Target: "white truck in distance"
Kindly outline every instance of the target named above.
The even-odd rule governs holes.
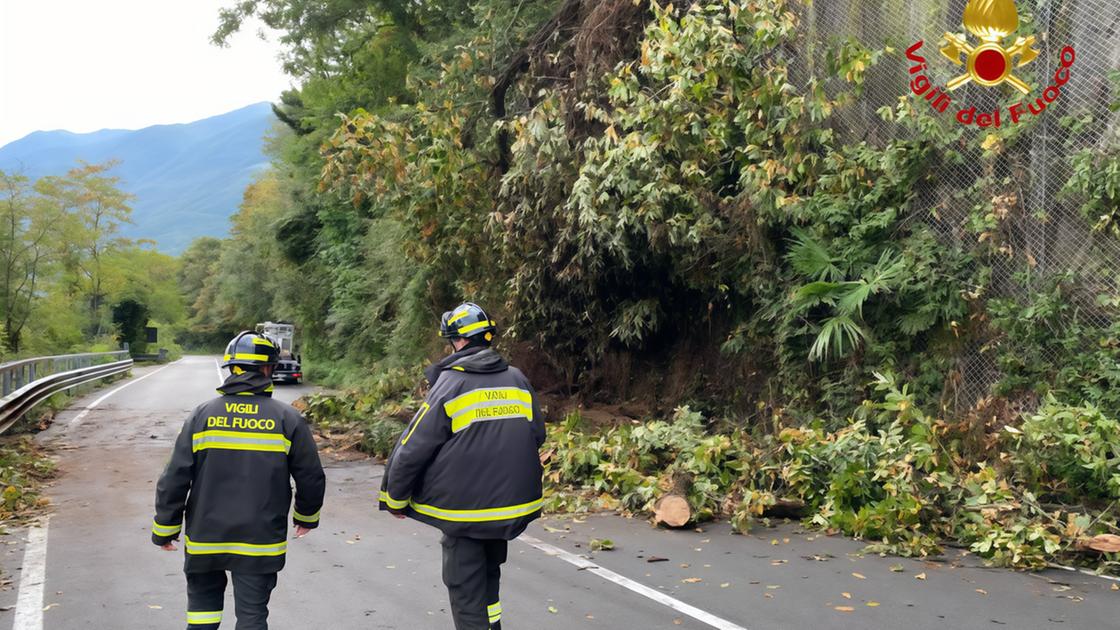
[[[295,346],[294,342],[295,332],[295,324],[288,323],[267,321],[256,325],[256,332],[266,335],[279,344],[280,359],[273,373],[272,381],[283,383],[302,383],[302,372],[300,355],[295,353]]]

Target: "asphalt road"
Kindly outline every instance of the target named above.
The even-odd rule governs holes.
[[[1036,575],[989,569],[956,550],[933,562],[862,555],[860,542],[806,532],[792,524],[739,537],[719,523],[694,531],[662,531],[643,522],[597,515],[580,522],[561,519],[538,520],[523,539],[513,543],[503,582],[504,628],[554,630],[578,628],[644,629],[685,628],[734,630],[873,629],[946,630],[1011,628],[1017,630],[1120,629],[1120,590],[1111,590],[1114,582],[1059,570]],[[185,599],[181,552],[163,552],[149,542],[154,486],[183,420],[194,406],[213,395],[219,376],[213,357],[190,357],[169,366],[137,368],[133,377],[77,401],[40,440],[56,449],[61,476],[49,491],[54,507],[45,526],[0,537],[0,564],[13,583],[0,593],[0,628],[19,630],[143,630],[184,628]],[[375,511],[382,467],[367,461],[326,461],[329,488],[320,528],[289,546],[288,563],[272,600],[272,629],[448,629],[451,624],[440,576],[438,532],[414,521],[398,521]],[[589,554],[591,538],[611,538],[616,550]],[[277,387],[277,398],[289,401],[307,391],[305,387]]]

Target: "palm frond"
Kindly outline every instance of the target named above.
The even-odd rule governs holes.
[[[868,338],[867,334],[851,317],[844,315],[838,315],[827,319],[822,322],[821,330],[810,349],[809,356],[810,361],[819,362],[831,356],[840,357],[859,346],[861,342]]]
[[[791,231],[793,235],[793,244],[786,257],[795,270],[803,275],[819,281],[838,281],[842,279],[844,274],[837,264],[837,260],[828,250],[805,231],[796,228]]]

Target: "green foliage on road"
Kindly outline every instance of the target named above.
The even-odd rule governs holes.
[[[150,244],[120,237],[120,228],[131,220],[130,197],[121,191],[111,163],[79,165],[68,173],[43,177],[34,182],[18,174],[0,172],[0,333],[0,361],[19,356],[54,354],[77,351],[115,349],[124,341],[142,353],[145,349],[144,325],[174,328],[185,316],[177,278],[178,260],[155,251]],[[165,332],[159,345],[173,349],[170,330]]]
[[[607,509],[641,515],[651,513],[655,500],[677,485],[682,476],[688,480],[687,495],[696,523],[722,516],[743,533],[761,521],[779,499],[801,499],[807,506],[806,524],[863,539],[872,551],[912,556],[937,554],[945,542],[956,541],[998,565],[1038,569],[1050,562],[1096,563],[1102,569],[1116,571],[1120,558],[1083,553],[1078,542],[1097,534],[1114,534],[1120,496],[1120,465],[1112,455],[1120,446],[1116,422],[1103,417],[1097,409],[1067,406],[1052,399],[1020,424],[1006,426],[984,450],[970,450],[969,424],[945,422],[920,410],[911,392],[889,375],[880,375],[875,382],[876,398],[866,401],[844,427],[830,431],[821,423],[798,425],[787,418],[774,418],[778,433],[724,427],[683,406],[670,419],[604,428],[590,426],[576,413],[550,427],[547,472],[549,509],[555,513]]]

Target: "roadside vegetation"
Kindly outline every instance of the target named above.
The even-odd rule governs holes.
[[[723,517],[745,532],[792,502],[810,525],[861,538],[881,552],[922,556],[957,543],[1000,565],[1036,568],[1053,561],[1082,563],[1116,573],[1119,557],[1100,541],[1114,534],[1120,488],[1120,328],[1090,324],[1115,313],[1117,286],[1093,267],[1042,275],[1033,259],[1014,247],[1015,216],[1032,211],[1000,171],[1027,160],[1026,126],[981,133],[938,122],[904,98],[873,113],[858,109],[868,76],[900,50],[867,48],[856,40],[831,41],[813,68],[793,67],[794,52],[823,44],[810,40],[796,0],[714,1],[680,6],[618,1],[354,3],[271,0],[226,11],[219,42],[251,14],[261,16],[290,46],[287,68],[304,82],[275,108],[288,129],[275,140],[277,198],[258,216],[266,228],[233,236],[225,248],[270,253],[280,264],[271,304],[305,325],[311,365],[350,389],[344,396],[312,398],[307,411],[327,433],[383,457],[422,395],[416,367],[440,352],[431,324],[450,303],[469,297],[492,307],[503,329],[502,351],[527,370],[549,407],[548,493],[553,512],[610,509],[646,518],[666,492],[684,492],[694,522]],[[1075,177],[1063,187],[1062,202],[1084,205],[1085,233],[1111,234],[1104,198],[1117,186],[1114,150],[1072,156]],[[970,155],[983,156],[968,185],[948,192],[977,200],[948,241],[926,221],[939,210],[914,195],[919,188],[948,189],[935,175]],[[978,351],[997,369],[977,396],[961,361]],[[867,115],[895,130],[888,138],[851,133],[850,121]]]
[[[178,278],[179,262],[173,257],[157,252],[150,243],[122,238],[119,228],[131,220],[130,197],[121,191],[112,164],[78,164],[71,171],[32,180],[20,174],[0,172],[0,362],[31,356],[115,350],[125,341],[138,353],[146,350],[145,326],[162,328],[159,346],[178,352],[172,338],[174,329],[183,319],[184,313]]]

